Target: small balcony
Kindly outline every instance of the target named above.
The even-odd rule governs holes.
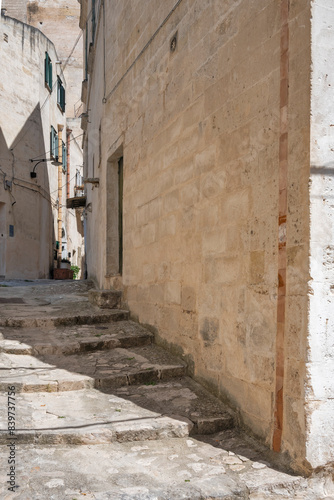
[[[75,196],[66,200],[66,204],[67,208],[72,209],[76,209],[80,208],[85,207],[86,203],[86,196],[84,190],[84,185],[75,185],[74,190],[74,194]]]

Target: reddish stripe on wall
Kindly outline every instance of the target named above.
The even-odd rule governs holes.
[[[280,52],[280,133],[279,156],[279,196],[278,239],[278,290],[277,313],[276,356],[276,374],[275,397],[273,444],[273,449],[278,452],[281,448],[281,444],[283,427],[283,404],[284,376],[284,348],[285,326],[286,302],[286,271],[287,267],[286,244],[287,196],[288,147],[288,100],[289,78],[289,27],[288,23],[289,13],[289,0],[281,0],[281,29]]]

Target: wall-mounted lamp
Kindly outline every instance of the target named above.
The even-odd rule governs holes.
[[[38,164],[44,162],[51,161],[52,164],[56,166],[62,165],[62,163],[58,161],[58,156],[54,159],[44,159],[37,161],[37,162],[34,166],[32,171],[30,173],[30,177],[32,178],[36,178],[37,176],[37,172],[36,174],[35,170]],[[28,161],[33,162],[37,160],[35,160],[31,159]]]

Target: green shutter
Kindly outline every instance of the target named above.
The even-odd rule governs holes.
[[[57,104],[61,105],[60,104],[60,80],[58,76],[57,81]]]
[[[52,91],[52,84],[53,86],[52,79],[52,64],[50,58],[49,61],[49,86]]]
[[[49,84],[49,67],[48,58],[48,54],[46,51],[45,56],[45,83]]]
[[[61,107],[64,112],[65,112],[65,89],[62,84],[61,89]]]
[[[58,157],[59,145],[58,135],[55,135],[55,153],[54,158],[55,156],[56,161],[58,161]]]
[[[55,160],[58,156],[58,136],[53,126],[51,126],[50,141],[50,151],[51,155]]]
[[[52,88],[52,65],[51,60],[47,52],[45,52],[45,82],[48,86],[51,92]]]
[[[53,132],[54,130],[52,126],[51,125],[50,140],[50,151],[51,157],[54,157],[54,137]]]
[[[65,110],[65,89],[60,78],[58,76],[57,89],[57,102],[59,106],[64,113]]]

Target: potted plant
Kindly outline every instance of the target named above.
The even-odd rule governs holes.
[[[64,258],[62,259],[61,260],[60,265],[60,269],[71,269],[71,263],[69,259]]]
[[[78,278],[79,270],[80,272],[80,267],[73,265],[72,264],[71,269],[73,272],[73,278],[74,280]]]

